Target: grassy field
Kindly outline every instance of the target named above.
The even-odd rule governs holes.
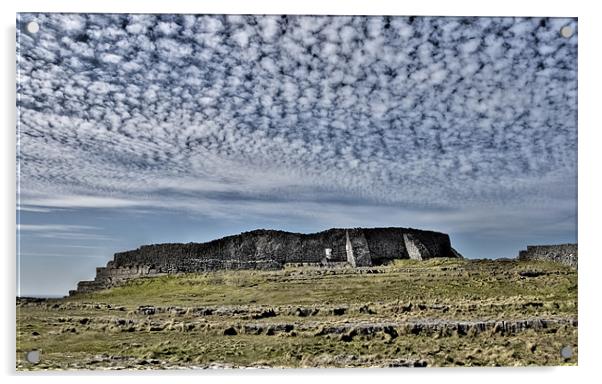
[[[392,367],[399,366],[574,365],[577,361],[577,271],[570,268],[545,262],[477,261],[450,259],[433,259],[426,261],[403,260],[389,266],[358,269],[305,267],[271,271],[234,271],[137,279],[109,290],[64,299],[39,302],[17,301],[17,369],[148,369],[248,367]],[[25,352],[38,349],[43,357],[39,365],[25,362]],[[566,346],[572,347],[572,357],[562,357],[559,350]]]

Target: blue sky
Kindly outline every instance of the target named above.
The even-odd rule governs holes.
[[[96,266],[105,265],[115,252],[148,243],[202,241],[259,227],[312,233],[332,227],[399,226],[439,230],[450,234],[454,246],[466,257],[512,257],[528,244],[577,242],[577,25],[575,19],[541,18],[363,17],[21,14],[18,21],[19,191],[19,293],[23,295],[63,295],[80,280],[93,278]],[[41,25],[36,35],[25,32],[24,25],[32,19]],[[575,33],[567,39],[558,32],[569,25]]]

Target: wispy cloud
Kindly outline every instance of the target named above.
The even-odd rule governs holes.
[[[142,202],[138,202],[131,199],[106,197],[107,196],[74,195],[60,195],[57,197],[52,197],[48,196],[27,198],[28,207],[34,207],[34,209],[40,207],[65,208],[117,208],[132,207],[143,204]],[[45,208],[39,208],[43,210]]]
[[[54,209],[45,207],[41,207],[26,205],[17,205],[17,211],[25,212],[44,213],[48,213],[54,211]]]
[[[79,231],[84,230],[97,229],[97,227],[90,226],[84,225],[75,225],[53,224],[17,224],[17,230],[21,231],[44,232],[51,231],[66,232]]]
[[[58,224],[17,224],[17,231],[21,237],[31,237],[51,239],[80,240],[85,240],[106,241],[111,240],[111,238],[98,232],[102,229],[96,226],[80,225]]]
[[[107,258],[103,255],[97,256],[93,256],[84,254],[72,255],[74,254],[54,253],[42,253],[28,252],[22,254],[21,257],[32,258],[60,258],[83,259],[102,259]]]

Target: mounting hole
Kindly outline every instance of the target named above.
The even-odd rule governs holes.
[[[562,37],[566,38],[570,38],[573,34],[573,29],[569,26],[565,26],[560,29],[560,33]]]
[[[38,364],[40,361],[40,353],[38,350],[35,350],[27,352],[26,356],[26,360],[30,363],[34,364]]]
[[[566,346],[562,348],[560,352],[561,356],[566,359],[570,358],[573,356],[573,352],[571,347],[570,346]]]
[[[27,22],[26,29],[28,33],[34,34],[38,33],[40,27],[39,25],[36,21],[32,21],[28,23]]]

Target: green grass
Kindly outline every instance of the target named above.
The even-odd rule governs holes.
[[[19,369],[141,368],[201,367],[216,363],[238,366],[282,366],[286,367],[335,366],[382,366],[399,360],[424,361],[430,366],[524,365],[556,365],[577,363],[577,328],[569,324],[511,334],[489,331],[479,334],[462,335],[455,332],[436,332],[391,336],[380,331],[369,335],[358,335],[346,341],[338,334],[321,335],[320,329],[333,326],[441,320],[452,321],[547,319],[574,319],[577,315],[577,270],[550,263],[505,261],[435,259],[426,261],[402,260],[388,266],[359,270],[351,269],[289,268],[278,271],[231,271],[137,279],[109,290],[38,304],[26,304],[17,306],[17,364]],[[181,313],[159,311],[153,315],[145,315],[135,310],[142,305],[183,308]],[[41,349],[43,362],[34,366],[23,360],[25,351]],[[564,360],[558,352],[565,344],[573,347],[575,356]],[[319,310],[310,316],[300,318],[295,311],[299,307]],[[190,311],[200,307],[209,307],[219,312],[204,316]],[[245,325],[261,326],[263,330],[256,335],[243,332]],[[267,309],[273,310],[276,316],[257,319],[252,315]],[[279,324],[289,324],[294,331],[266,332]],[[542,273],[535,277],[520,276],[523,271],[537,271]],[[226,337],[223,330],[233,326],[238,334]],[[346,308],[344,314],[332,312],[338,308]]]
[[[254,303],[266,305],[309,304],[335,304],[414,299],[425,300],[447,299],[454,300],[469,298],[480,300],[521,296],[547,297],[557,301],[576,296],[577,283],[576,274],[569,269],[546,263],[507,263],[491,261],[473,261],[446,259],[441,260],[433,259],[424,262],[409,260],[398,261],[391,267],[382,269],[387,273],[377,274],[358,274],[351,270],[342,270],[333,275],[317,275],[322,271],[318,269],[293,269],[269,272],[245,271],[229,271],[195,275],[175,275],[133,280],[120,287],[92,294],[83,295],[68,300],[83,302],[105,302],[129,306],[144,304],[157,305],[233,305],[245,303]],[[517,272],[532,269],[547,271],[560,271],[568,274],[549,275],[544,278],[521,279]]]

